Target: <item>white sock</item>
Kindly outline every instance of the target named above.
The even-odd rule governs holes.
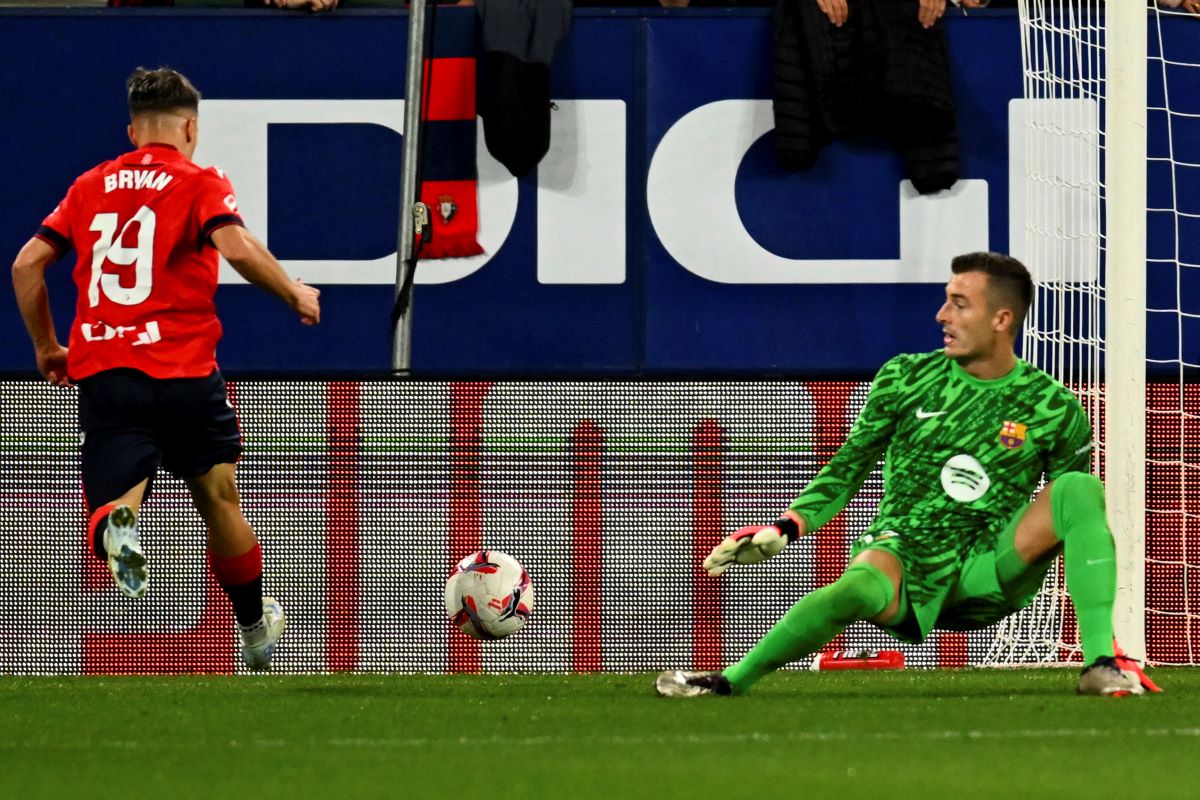
[[[252,646],[261,644],[266,641],[267,631],[265,617],[260,617],[259,620],[249,625],[239,625],[242,638],[245,643]]]

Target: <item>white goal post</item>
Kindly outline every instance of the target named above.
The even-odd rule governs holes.
[[[1142,0],[1022,0],[1020,7],[1024,85],[1024,202],[1023,241],[1013,241],[1010,248],[1025,258],[1036,280],[1035,305],[1025,327],[1024,356],[1077,390],[1094,424],[1097,440],[1096,466],[1105,479],[1110,522],[1117,542],[1118,594],[1114,617],[1117,637],[1128,654],[1143,660],[1146,655],[1146,361],[1147,69],[1147,4]],[[1060,620],[1045,619],[1037,627],[1048,661],[1059,660],[1074,647]],[[1062,615],[1068,605],[1060,577],[1048,581],[1046,607]]]
[[[1116,533],[1118,569],[1118,596],[1114,612],[1115,634],[1127,652],[1135,658],[1145,660],[1146,474],[1146,363],[1147,53],[1147,8],[1138,0],[1121,0],[1107,3],[1105,18],[1106,66],[1105,140],[1104,154],[1107,248],[1103,281],[1105,320],[1105,477],[1110,523]]]

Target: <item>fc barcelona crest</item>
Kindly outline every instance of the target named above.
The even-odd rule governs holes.
[[[455,204],[453,195],[446,194],[438,195],[438,210],[444,222],[448,224],[455,213],[457,209],[457,205]]]
[[[1005,448],[1012,449],[1017,449],[1025,444],[1027,436],[1027,425],[1011,421],[1005,421],[1002,426],[998,439]]]

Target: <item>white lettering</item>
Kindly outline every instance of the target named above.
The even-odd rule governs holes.
[[[622,284],[626,276],[626,103],[618,100],[557,101],[551,116],[550,149],[538,167],[537,213],[537,273],[539,284]]]
[[[144,205],[116,233],[119,222],[117,213],[105,212],[96,214],[89,229],[100,234],[93,246],[92,260],[88,294],[90,307],[98,306],[101,290],[111,301],[125,305],[135,305],[144,301],[151,293],[153,278],[153,250],[156,221],[154,210]],[[134,286],[123,286],[118,275],[103,272],[105,261],[121,266],[136,265]],[[123,243],[126,232],[136,222],[138,229],[136,248],[128,248]]]
[[[646,179],[646,200],[655,232],[669,254],[684,268],[711,281],[742,284],[859,283],[942,283],[951,257],[962,252],[988,249],[988,189],[985,180],[960,180],[951,190],[921,197],[906,180],[899,183],[899,220],[872,220],[873,225],[897,225],[901,235],[897,258],[796,259],[777,256],[755,242],[737,213],[733,186],[746,151],[774,126],[770,103],[763,100],[727,100],[704,105],[688,113],[670,128],[653,154]],[[546,284],[599,284],[624,282],[626,271],[626,109],[622,100],[561,100],[552,116],[551,148],[537,170],[537,277]],[[267,132],[271,124],[373,124],[401,134],[403,100],[206,100],[206,133],[196,153],[198,163],[221,162],[236,178],[240,211],[250,229],[266,232],[268,223]],[[421,262],[415,279],[420,285],[460,280],[482,268],[506,241],[515,218],[518,198],[516,181],[487,153],[482,135],[478,139],[480,239],[486,253],[470,258]],[[289,260],[284,267],[312,283],[391,284],[395,278],[395,253],[371,260]],[[245,282],[222,261],[221,282]]]
[[[150,321],[144,324],[144,331],[138,334],[137,340],[133,342],[133,346],[137,346],[155,343],[162,340],[157,321]]]
[[[129,189],[140,190],[145,188],[154,189],[160,191],[173,180],[173,176],[166,173],[160,173],[156,170],[127,170],[123,169],[104,177],[105,194],[118,189]]]
[[[82,323],[80,327],[81,333],[86,341],[106,341],[116,339],[125,339],[128,333],[133,341],[133,346],[143,345],[161,341],[161,335],[157,321],[150,321],[144,324],[139,331],[139,326],[111,326],[101,321],[94,323]]]
[[[117,213],[97,213],[94,218],[89,230],[99,233],[99,237],[93,246],[91,270],[88,290],[89,306],[94,307],[99,304],[100,296],[100,281],[103,274],[103,267],[113,240],[116,235],[119,219]]]
[[[92,324],[86,323],[81,324],[81,333],[86,341],[97,341],[114,338],[116,332],[109,326],[102,322]]]
[[[850,283],[943,283],[950,259],[958,253],[988,249],[988,206],[986,181],[960,180],[952,189],[930,196],[920,196],[907,180],[900,183],[900,251],[898,259],[791,259],[767,251],[750,236],[738,214],[734,189],[738,168],[749,147],[774,127],[770,100],[728,100],[706,104],[683,116],[667,133],[652,156],[647,182],[647,203],[654,229],[665,248],[682,267],[713,282],[745,284]],[[872,224],[896,224],[875,219]]]

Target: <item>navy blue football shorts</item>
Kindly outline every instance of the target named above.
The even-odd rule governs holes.
[[[225,382],[218,370],[203,378],[156,379],[134,369],[112,369],[78,381],[83,483],[89,512],[116,499],[145,479],[149,479],[146,494],[148,498],[155,473],[161,467],[181,480],[204,475],[219,463],[236,463],[242,451],[240,432],[235,414],[227,398]]]

